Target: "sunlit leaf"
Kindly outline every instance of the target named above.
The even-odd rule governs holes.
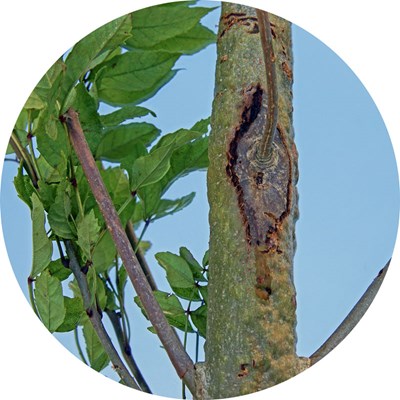
[[[181,257],[172,253],[168,252],[159,252],[155,256],[158,262],[165,270],[167,274],[167,279],[171,287],[178,288],[190,288],[194,287],[194,279],[193,274],[190,267],[186,261]]]
[[[180,256],[187,262],[191,269],[194,277],[197,281],[203,282],[207,281],[203,275],[203,269],[197,261],[189,250],[185,247],[180,247],[179,252]]]

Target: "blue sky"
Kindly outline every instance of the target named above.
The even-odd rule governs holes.
[[[300,218],[297,225],[297,251],[295,261],[295,278],[298,295],[298,352],[302,355],[309,355],[320,345],[341,321],[391,255],[397,229],[398,207],[398,179],[393,151],[383,122],[373,102],[365,89],[348,67],[328,48],[311,36],[298,28],[294,27],[295,84],[294,88],[295,126],[296,141],[299,153],[299,168]],[[215,63],[215,48],[211,46],[195,57],[182,59],[176,67],[185,67],[174,80],[146,104],[159,115],[155,123],[167,133],[181,127],[189,127],[199,119],[209,115],[213,90],[213,70]],[[196,199],[190,207],[175,216],[166,218],[152,225],[146,236],[153,244],[149,258],[158,251],[178,251],[180,245],[186,245],[200,259],[207,248],[208,234],[205,173],[197,173],[173,185],[168,195],[173,198],[196,190]],[[5,163],[1,197],[3,230],[12,265],[19,267],[16,273],[24,291],[30,267],[30,251],[21,251],[22,243],[30,246],[30,219],[27,207],[15,196],[11,181],[16,168],[13,164]],[[142,355],[142,364],[151,383],[153,375],[157,382],[152,388],[157,393],[169,396],[179,396],[180,384],[167,385],[158,378],[162,373],[148,362],[148,349]],[[188,98],[176,94],[185,91],[189,81],[193,89]],[[162,289],[163,271],[156,277]],[[214,21],[211,17],[207,23],[214,25],[218,14],[214,12]],[[142,336],[137,334],[137,345],[142,342]],[[162,351],[153,356],[162,358]],[[157,348],[157,343],[152,339],[154,344],[149,346]],[[154,270],[161,269],[153,262]]]

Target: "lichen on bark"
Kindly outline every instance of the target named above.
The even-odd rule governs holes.
[[[277,77],[279,114],[272,155],[267,164],[257,162],[256,149],[262,136],[267,117],[267,83],[256,15],[254,8],[223,2],[218,36],[216,82],[209,150],[208,193],[210,208],[210,245],[209,298],[206,350],[207,395],[212,398],[231,397],[254,392],[284,381],[299,373],[303,364],[296,354],[296,304],[293,280],[293,259],[295,248],[294,224],[298,217],[296,184],[297,180],[297,153],[293,139],[292,116],[292,60],[290,23],[270,14]]]

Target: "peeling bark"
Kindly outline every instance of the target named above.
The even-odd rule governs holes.
[[[290,23],[270,14],[278,91],[278,121],[271,154],[267,161],[257,158],[257,150],[267,123],[268,107],[268,87],[256,13],[254,8],[223,2],[218,39],[218,51],[215,94],[209,150],[208,191],[210,207],[210,253],[209,300],[206,351],[206,393],[211,398],[226,398],[254,392],[287,380],[305,368],[295,352],[296,340],[295,290],[293,282],[293,259],[295,248],[294,224],[298,216],[296,183],[297,179],[297,153],[293,139],[292,116],[292,63]]]

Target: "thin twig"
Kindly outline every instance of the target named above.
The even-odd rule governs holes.
[[[123,356],[136,380],[143,391],[152,394],[151,390],[143,376],[132,354],[131,348],[126,336],[123,331],[121,326],[120,319],[121,317],[115,311],[111,310],[106,310],[106,314],[107,314],[113,326]]]
[[[99,339],[115,370],[123,381],[125,385],[136,389],[141,390],[137,383],[131,375],[121,359],[112,342],[101,320],[101,317],[95,304],[92,304],[92,299],[85,273],[82,270],[77,259],[74,247],[70,241],[66,240],[65,245],[69,260],[69,266],[76,280],[82,296],[84,307],[91,323]]]
[[[314,352],[310,357],[310,363],[313,365],[324,357],[338,345],[350,332],[357,324],[364,315],[367,310],[374,299],[382,283],[390,263],[390,259],[383,269],[378,274],[363,295],[343,321],[338,327],[319,349]]]
[[[260,155],[263,159],[268,159],[271,154],[272,146],[277,125],[278,115],[278,99],[277,82],[275,64],[275,58],[272,39],[271,28],[268,16],[268,13],[258,9],[256,9],[256,13],[258,21],[260,38],[264,60],[266,75],[268,96],[267,101],[267,117],[265,129],[260,149],[261,150]]]
[[[194,364],[184,349],[182,344],[174,333],[158,303],[153,294],[150,286],[135,255],[120,221],[111,199],[108,193],[87,143],[80,124],[78,114],[74,109],[70,109],[62,117],[67,126],[70,139],[103,217],[136,292],[151,322],[179,377],[183,379],[191,392],[195,394],[194,368]]]

